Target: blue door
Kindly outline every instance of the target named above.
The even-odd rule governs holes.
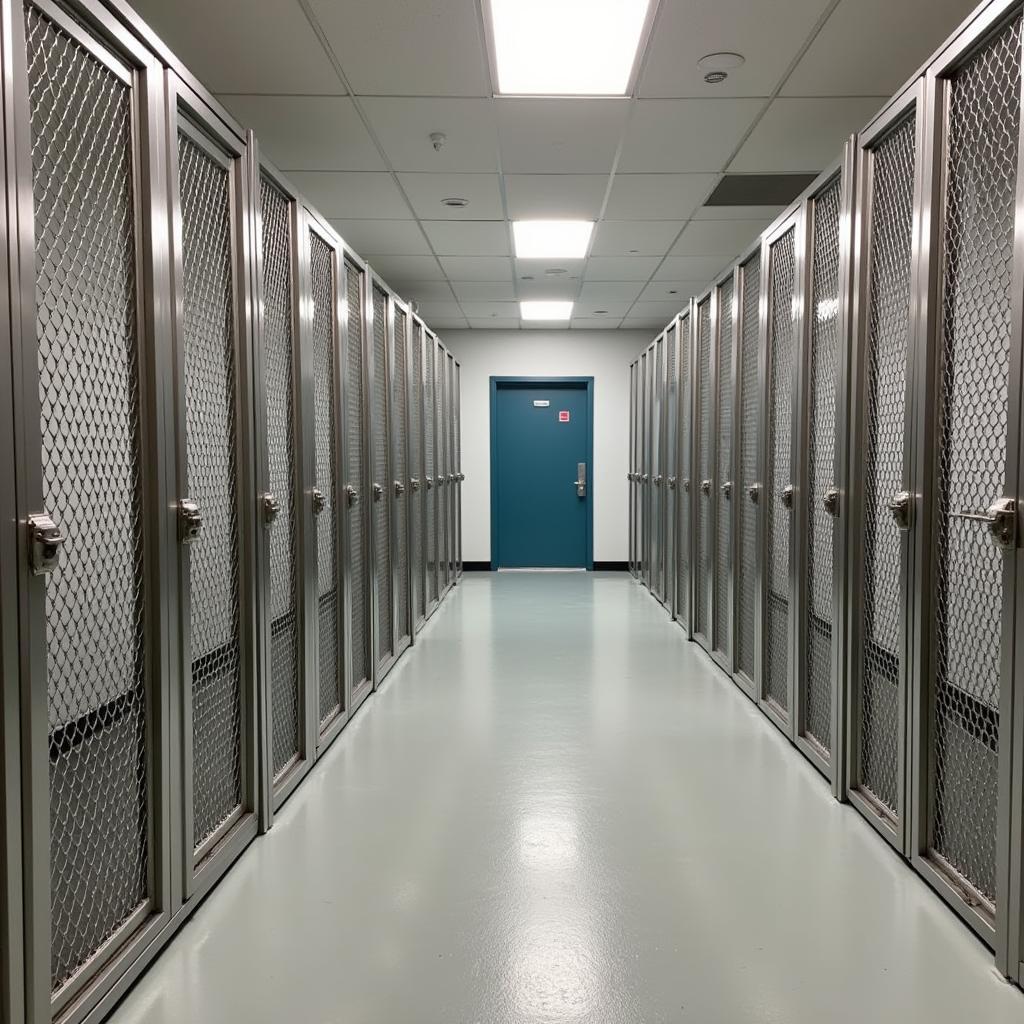
[[[492,563],[495,568],[591,568],[591,463],[590,382],[585,379],[569,383],[492,380]],[[582,489],[576,485],[577,478],[586,481]],[[577,477],[582,464],[584,477]]]

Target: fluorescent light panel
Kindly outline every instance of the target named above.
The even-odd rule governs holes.
[[[517,95],[626,95],[649,6],[650,0],[490,0],[499,93]]]
[[[520,301],[521,319],[529,321],[566,321],[571,318],[574,302],[570,301]]]
[[[513,229],[516,258],[582,259],[586,256],[594,224],[588,221],[562,220],[531,220],[513,222]]]

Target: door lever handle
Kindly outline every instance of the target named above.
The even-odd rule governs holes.
[[[953,518],[984,523],[996,545],[1001,548],[1010,548],[1014,546],[1016,535],[1016,502],[1010,498],[1001,498],[988,507],[985,513],[969,512],[956,512],[949,515]]]

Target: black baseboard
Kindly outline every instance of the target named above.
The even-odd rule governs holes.
[[[593,565],[594,571],[620,571],[624,572],[628,571],[628,562],[624,561],[595,561]]]
[[[470,572],[487,572],[491,571],[491,563],[482,561],[463,561],[463,570]]]

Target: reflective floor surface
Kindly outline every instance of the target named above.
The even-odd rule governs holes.
[[[407,655],[281,812],[271,832],[253,845],[112,1016],[116,1024],[521,1024],[657,1022],[808,1024],[1024,1022],[1024,995],[996,976],[991,955],[852,809],[834,802],[823,779],[626,574],[468,574]]]

